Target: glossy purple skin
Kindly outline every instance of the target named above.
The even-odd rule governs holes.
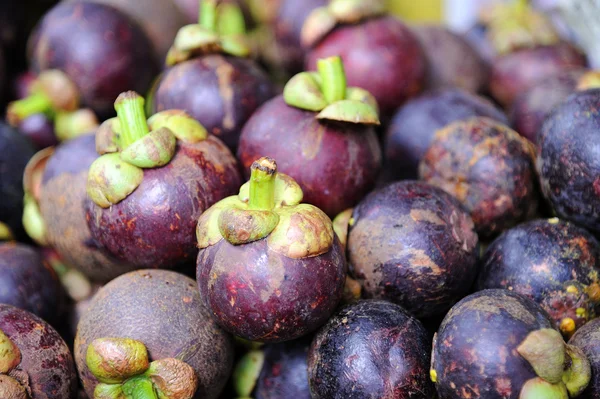
[[[57,332],[46,322],[34,315],[24,310],[5,304],[0,304],[0,328],[19,349],[21,353],[21,363],[11,373],[25,372],[28,377],[33,399],[71,399],[77,394],[77,376],[72,356],[66,344]]]
[[[218,327],[202,304],[196,284],[192,279],[172,271],[158,270],[141,270],[132,272],[117,278],[101,288],[91,301],[87,310],[81,318],[76,337],[74,353],[79,376],[89,397],[93,399],[93,391],[98,382],[88,369],[85,360],[88,345],[96,339],[107,337],[124,337],[142,341],[146,347],[151,361],[166,358],[176,358],[185,362],[195,370],[199,384],[194,399],[217,399],[226,382],[233,364],[233,344],[231,336]]]
[[[508,289],[528,297],[540,305],[552,318],[559,329],[562,318],[568,317],[574,320],[577,328],[581,327],[586,321],[595,318],[600,308],[600,298],[591,298],[587,287],[593,286],[594,291],[599,290],[600,258],[600,245],[593,235],[583,229],[565,221],[538,220],[522,224],[505,232],[488,247],[481,261],[480,272],[476,286],[477,290],[496,288]],[[586,310],[587,317],[577,317],[578,308]],[[571,294],[566,289],[571,286],[577,287],[578,292]]]
[[[445,89],[424,94],[408,102],[397,111],[386,133],[384,148],[385,152],[385,173],[389,180],[414,179],[418,178],[418,164],[428,148],[436,131],[453,122],[475,116],[485,116],[508,125],[508,120],[505,114],[486,98],[458,89]]]
[[[54,129],[54,125],[50,119],[43,114],[35,114],[26,118],[19,123],[18,130],[32,142],[33,142],[37,149],[41,149],[58,144],[58,140],[55,135]]]
[[[226,197],[237,193],[242,183],[236,160],[223,143],[210,134],[207,139],[194,144],[178,142],[175,156],[166,166],[159,168],[145,169],[142,183],[125,199],[104,210],[87,197],[85,205],[87,222],[93,239],[98,242],[107,253],[119,261],[127,264],[136,269],[150,269],[154,268],[182,270],[193,265],[197,252],[195,231],[198,219],[203,212],[216,202]]]
[[[225,142],[232,151],[236,149],[243,126],[257,108],[275,95],[275,88],[267,75],[253,60],[219,55],[208,55],[184,62],[172,67],[164,72],[154,92],[153,111],[157,112],[170,109],[183,109],[197,120],[210,132]]]
[[[343,60],[349,86],[357,86],[365,89],[375,96],[384,120],[390,117],[394,111],[408,99],[419,93],[425,85],[427,64],[424,52],[416,37],[408,27],[395,17],[387,16],[368,20],[356,25],[342,25],[332,31],[307,54],[305,64],[307,69],[316,70],[317,59],[340,55]]]
[[[580,225],[596,233],[600,233],[600,149],[596,144],[600,138],[600,88],[577,93],[570,96],[548,116],[539,132],[536,165],[544,195],[558,216]]]
[[[600,319],[596,319],[591,321],[578,330],[568,343],[581,349],[590,362],[592,373],[591,381],[580,397],[584,399],[600,399]]]
[[[288,106],[281,95],[263,105],[250,119],[243,130],[238,151],[238,157],[247,176],[253,162],[263,156],[269,156],[277,161],[278,171],[292,176],[301,187],[304,193],[304,202],[315,205],[333,218],[342,211],[353,206],[359,201],[373,188],[381,166],[381,151],[375,131],[372,127],[347,123],[331,123],[317,121],[315,113]]]
[[[570,94],[574,93],[578,83],[578,79],[584,74],[585,69],[577,69],[573,70],[566,70],[550,77],[536,84],[528,90],[520,94],[513,103],[509,114],[512,124],[516,131],[534,143],[537,143],[537,134],[545,119],[552,110],[566,99]]]
[[[53,269],[45,262],[41,254],[35,248],[11,242],[9,243],[0,243],[0,303],[12,305],[28,311],[49,322],[54,325],[58,324],[64,314],[66,302],[66,296],[62,285]]]
[[[281,342],[296,339],[319,328],[332,314],[342,297],[346,273],[346,265],[342,247],[337,238],[329,252],[316,256],[300,259],[292,259],[271,250],[264,239],[247,244],[236,246],[223,239],[216,244],[200,250],[197,263],[197,280],[202,300],[220,326],[233,334],[252,341],[269,342]]]
[[[446,316],[434,339],[432,358],[432,367],[437,375],[436,388],[440,399],[518,399],[524,382],[537,376],[529,363],[519,355],[516,349],[529,333],[541,329],[553,328],[553,324],[547,314],[533,301],[516,293],[506,290],[493,289],[478,292],[465,298],[453,307]]]
[[[114,114],[114,102],[120,93],[130,90],[145,94],[158,71],[158,65],[154,58],[153,46],[141,28],[127,16],[116,9],[106,5],[89,2],[61,2],[47,13],[41,21],[30,44],[32,49],[31,68],[37,72],[49,69],[60,69],[68,75],[79,89],[82,103],[97,112],[101,118]]]
[[[435,398],[435,389],[429,378],[429,372],[431,340],[421,323],[398,305],[379,300],[364,300],[343,308],[335,314],[314,338],[308,356],[308,371],[312,399],[348,399],[371,398],[425,399]]]
[[[361,284],[363,296],[367,298],[384,299],[401,305],[417,317],[426,318],[442,314],[468,293],[477,271],[478,238],[471,217],[458,201],[440,189],[422,182],[405,181],[392,184],[369,195],[354,209],[353,216],[354,221],[349,230],[347,250],[351,273]]]

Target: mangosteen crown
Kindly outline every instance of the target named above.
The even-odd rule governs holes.
[[[328,252],[333,245],[334,235],[332,223],[328,216],[315,206],[301,203],[303,196],[301,188],[290,176],[277,172],[275,160],[264,157],[252,163],[250,180],[240,188],[239,195],[226,198],[215,204],[200,216],[197,227],[198,248],[202,249],[215,244],[224,239],[234,245],[243,245],[266,238],[269,249],[290,258],[297,259],[321,255]]]
[[[368,91],[357,87],[347,87],[346,76],[341,58],[338,56],[317,60],[318,72],[303,72],[296,75],[285,85],[283,96],[287,105],[309,111],[319,112],[316,117],[317,119],[338,122],[372,125],[379,125],[378,108],[376,100]]]
[[[23,373],[15,372],[16,367],[21,363],[21,353],[19,349],[11,339],[0,329],[0,398],[28,399],[28,396],[26,387],[28,383],[22,376]]]
[[[600,71],[596,70],[592,70],[586,72],[579,78],[576,89],[579,91],[583,91],[588,90],[600,88]]]
[[[199,23],[187,25],[181,28],[177,34],[173,44],[166,57],[166,66],[172,66],[200,55],[216,53],[226,54],[238,57],[250,57],[250,49],[246,41],[245,34],[246,28],[243,14],[238,5],[229,3],[222,3],[218,0],[202,0],[200,6]]]
[[[208,134],[205,128],[184,111],[178,110],[170,110],[159,112],[146,120],[144,109],[144,99],[135,92],[131,91],[120,94],[115,103],[115,107],[118,116],[104,122],[99,128],[96,134],[96,150],[101,156],[90,166],[87,185],[88,196],[100,207],[107,208],[122,201],[141,184],[144,174],[143,169],[162,167],[169,163],[175,155],[177,140],[193,143],[205,140]]]

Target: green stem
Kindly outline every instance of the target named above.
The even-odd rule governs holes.
[[[275,205],[274,197],[276,164],[274,160],[267,157],[263,157],[253,163],[251,167],[251,174],[249,192],[249,208],[253,210],[272,210]]]
[[[115,108],[120,124],[121,129],[120,136],[121,149],[125,149],[136,141],[149,133],[149,129],[147,123],[144,106],[144,99],[140,95],[132,91],[120,94],[115,103]]]
[[[151,380],[145,377],[134,377],[123,383],[123,393],[127,399],[158,399],[152,383]]]
[[[44,113],[52,109],[53,105],[49,97],[44,93],[40,91],[40,92],[33,93],[26,98],[12,102],[8,107],[7,112],[8,117],[11,124],[16,124],[28,117],[35,114]]]
[[[223,36],[232,35],[242,35],[246,33],[246,27],[243,13],[237,4],[223,3],[217,7],[217,28],[219,35]]]
[[[216,32],[217,26],[217,4],[216,0],[200,0],[199,23],[202,27],[212,32]]]
[[[346,77],[343,64],[341,59],[339,56],[335,56],[324,59],[319,59],[317,63],[318,71],[322,79],[322,90],[326,100],[330,103],[342,100],[346,98],[346,90],[347,86]]]
[[[515,0],[515,7],[519,14],[523,15],[529,6],[528,1],[529,0]]]

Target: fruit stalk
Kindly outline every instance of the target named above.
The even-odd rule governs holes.
[[[327,58],[318,60],[317,63],[318,72],[322,79],[322,90],[326,99],[330,104],[334,102],[344,100],[346,97],[347,82],[343,64],[341,58],[337,56]]]
[[[115,107],[121,128],[121,133],[120,137],[122,149],[125,149],[139,139],[147,135],[149,131],[146,119],[144,105],[145,101],[140,95],[131,91],[120,94],[115,103]]]
[[[253,210],[262,210],[269,211],[274,208],[275,173],[277,168],[276,162],[272,159],[267,157],[263,157],[252,164],[251,170],[249,202],[249,208]]]

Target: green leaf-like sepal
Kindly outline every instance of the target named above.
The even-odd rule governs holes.
[[[352,218],[353,212],[353,207],[342,212],[335,217],[333,221],[333,227],[334,231],[338,237],[342,246],[346,246],[348,232],[350,219]]]
[[[120,384],[108,384],[100,383],[95,387],[94,394],[94,399],[126,399],[125,395]]]
[[[335,28],[338,23],[338,21],[334,15],[330,11],[327,7],[320,7],[313,10],[308,16],[305,21],[301,31],[301,43],[303,47],[309,47],[315,45],[320,41],[330,32]]]
[[[303,198],[303,193],[301,188],[295,180],[288,175],[281,173],[277,173],[275,177],[274,202],[275,208],[285,206],[291,206],[300,204]],[[238,197],[240,201],[247,203],[249,200],[249,190],[250,184],[247,182],[241,186]]]
[[[552,384],[538,377],[539,378],[533,378],[527,381],[523,386],[518,399],[568,399],[569,397],[565,385],[561,383],[557,384]]]
[[[222,210],[227,209],[233,206],[239,206],[240,202],[237,196],[230,196],[218,202],[202,213],[198,221],[196,232],[197,242],[198,248],[202,249],[215,244],[223,239],[219,226],[219,218]]]
[[[94,112],[90,109],[85,108],[70,112],[61,112],[57,113],[54,124],[55,132],[56,137],[62,142],[78,137],[85,134],[92,133],[98,126],[98,121]]]
[[[24,197],[24,204],[22,222],[24,228],[29,237],[36,243],[41,246],[47,246],[48,244],[46,236],[46,225],[40,211],[38,203],[30,193],[26,193]]]
[[[159,399],[153,385],[151,380],[147,377],[138,376],[129,379],[122,384],[122,389],[127,399]],[[170,398],[159,398],[162,399],[172,399]]]
[[[183,27],[179,30],[174,41],[173,47],[179,51],[184,52],[207,51],[215,51],[220,49],[220,40],[218,34],[207,29],[198,24],[191,24]]]
[[[322,111],[328,104],[328,103],[324,96],[320,85],[314,77],[316,74],[308,72],[302,72],[291,78],[289,82],[285,85],[283,94],[285,102],[291,106],[311,111]]]
[[[350,24],[357,23],[365,19],[382,15],[386,13],[386,5],[384,0],[371,0],[367,1],[361,0],[331,0],[329,4],[328,9],[332,16],[340,23],[346,23]]]
[[[233,35],[231,36],[225,36],[220,40],[221,50],[225,53],[236,57],[245,58],[251,56],[251,50],[244,36]]]
[[[172,358],[164,358],[152,362],[144,375],[149,378],[153,385],[159,399],[189,399],[193,398],[198,387],[198,379],[194,370],[190,365],[178,359]]]
[[[145,345],[139,341],[126,338],[101,338],[95,340],[88,346],[86,356],[86,363],[91,373],[101,382],[111,384],[122,382],[131,377],[141,374],[147,370],[149,366],[148,354]]]
[[[107,208],[118,203],[134,191],[141,183],[143,179],[144,173],[142,169],[129,164],[121,159],[121,155],[117,153],[103,155],[91,165],[88,175],[87,188],[87,195],[99,206],[103,208]]]
[[[553,384],[561,382],[564,370],[565,358],[566,354],[564,341],[561,335],[558,331],[551,329],[542,329],[531,332],[519,346],[517,351],[524,359],[528,361],[538,376]]]
[[[115,116],[114,118],[109,119],[102,123],[97,130],[95,138],[96,150],[98,154],[103,155],[109,153],[114,153],[119,151],[119,146],[118,142],[120,129],[120,120]]]
[[[564,372],[562,380],[566,387],[570,397],[574,398],[580,395],[588,385],[591,379],[591,374],[592,372],[590,362],[586,356],[580,348],[570,345],[565,346],[566,353],[570,360],[568,369]]]
[[[19,349],[7,335],[0,329],[0,373],[6,374],[18,365],[21,361],[21,354]]]
[[[324,120],[353,123],[358,124],[379,125],[380,121],[376,111],[369,105],[363,102],[354,100],[342,100],[333,103],[325,108],[317,115],[317,119]]]
[[[221,234],[226,240],[235,245],[244,244],[259,240],[270,234],[279,221],[279,216],[274,211],[267,211],[246,209],[235,207],[231,207],[221,211],[219,218],[219,230]]]
[[[205,140],[208,136],[207,130],[195,119],[183,110],[173,109],[159,112],[155,114],[148,119],[148,125],[151,130],[156,130],[162,128],[169,128],[178,140],[189,143],[196,143]]]
[[[176,138],[172,131],[168,128],[161,128],[151,132],[133,143],[121,152],[121,158],[129,164],[142,168],[153,168],[163,166],[170,162],[175,153],[176,147]]]
[[[235,368],[232,376],[236,394],[240,397],[250,397],[253,391],[259,376],[262,370],[265,358],[264,352],[259,350],[254,350],[247,353],[240,359]]]
[[[368,105],[379,115],[379,111],[377,101],[375,97],[371,93],[364,89],[357,87],[348,87],[346,93],[346,100],[354,100],[362,102]]]

